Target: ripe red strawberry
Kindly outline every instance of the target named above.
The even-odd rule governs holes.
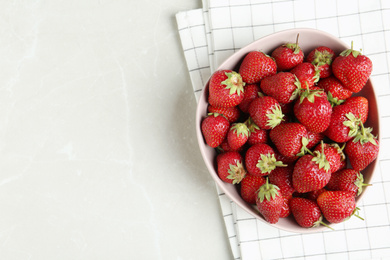
[[[331,176],[329,169],[330,167],[329,163],[326,158],[324,153],[316,151],[314,156],[310,154],[307,154],[298,159],[294,167],[292,178],[293,182],[293,185],[297,192],[302,193],[308,192],[320,189],[324,187],[328,182]]]
[[[241,113],[237,106],[227,108],[212,106],[213,105],[209,105],[208,108],[208,112],[211,113],[218,113],[224,116],[228,119],[229,123],[231,124],[235,122],[239,119]]]
[[[339,56],[335,58],[332,64],[332,70],[335,77],[339,79],[343,84],[346,88],[355,93],[359,92],[365,85],[368,79],[372,72],[372,61],[366,56],[361,54],[359,51],[353,50],[353,41],[351,44],[351,49],[348,49],[342,52]]]
[[[306,198],[311,200],[316,201],[319,195],[324,192],[327,191],[326,187],[322,188],[318,190],[316,190],[306,193],[305,196]],[[329,185],[329,182],[328,183]]]
[[[276,160],[274,155],[275,153],[273,149],[267,144],[259,143],[261,144],[256,144],[252,146],[246,151],[245,158],[245,164],[247,171],[251,174],[255,176],[265,176],[271,173],[276,167],[285,166],[282,162]]]
[[[354,170],[360,171],[366,168],[369,164],[375,160],[378,155],[379,151],[379,142],[376,137],[375,138],[371,132],[373,128],[365,128],[362,124],[360,130],[355,138],[348,141],[345,147],[345,152],[349,159],[351,165]]]
[[[233,123],[230,128],[227,137],[228,143],[232,150],[237,150],[243,146],[247,141],[249,137],[249,130],[246,124],[242,123]]]
[[[205,139],[206,143],[210,146],[214,148],[218,147],[223,141],[226,137],[229,130],[230,125],[228,120],[223,116],[217,113],[210,113],[202,122],[201,127],[202,133]]]
[[[297,98],[298,94],[298,88],[300,88],[300,83],[296,77],[292,73],[288,72],[280,72],[274,75],[264,78],[260,83],[260,87],[263,93],[276,99],[279,103],[286,104],[290,103]]]
[[[243,178],[244,178],[246,174],[246,170],[244,168],[243,163],[243,159],[240,153],[236,152],[232,151],[234,152],[227,152],[217,155],[217,171],[220,178],[225,182],[229,183],[236,184],[240,183]]]
[[[275,61],[270,57],[262,52],[258,51],[252,51],[247,54],[244,58],[239,68],[239,73],[242,77],[243,81],[247,83],[247,84],[251,84],[260,82],[264,78],[270,76],[276,73],[277,69]]]
[[[279,192],[279,188],[275,185],[268,183],[268,178],[266,183],[261,186],[258,192],[258,197],[256,203],[258,209],[261,214],[265,219],[268,223],[274,224],[278,222],[283,205],[283,198]]]
[[[305,146],[303,141],[305,138],[307,142],[307,130],[302,124],[298,123],[285,123],[279,125],[271,130],[269,134],[271,140],[278,150],[283,156],[290,157],[296,156]]]
[[[333,141],[338,143],[342,143],[346,142],[356,136],[358,132],[360,125],[361,120],[359,118],[359,114],[354,111],[350,106],[346,106],[343,104],[334,107],[332,112],[329,126],[324,133],[325,135]]]
[[[338,190],[350,192],[354,194],[354,196],[359,196],[363,190],[363,187],[370,185],[364,183],[364,178],[362,174],[358,171],[353,169],[342,169],[332,174],[331,178],[326,187],[328,190],[332,190],[334,191]]]
[[[364,124],[366,121],[368,116],[369,108],[368,99],[362,96],[354,96],[344,100],[346,101],[342,104],[349,107],[352,112],[360,118],[362,123]]]
[[[252,119],[260,128],[265,129],[271,129],[278,125],[282,122],[284,115],[281,111],[281,108],[277,100],[269,96],[260,96],[252,101],[250,105],[248,110],[249,114]]]
[[[324,89],[325,93],[327,93],[328,99],[332,105],[332,106],[339,105],[344,102],[347,98],[351,97],[352,93],[350,90],[346,89],[338,79],[333,76],[331,76],[320,80],[317,85],[319,88]]]
[[[255,144],[262,143],[267,143],[268,139],[268,134],[267,130],[262,129],[254,123],[252,119],[249,117],[245,122],[246,125],[248,126],[249,132],[248,144],[251,146]]]
[[[229,70],[218,70],[211,75],[209,82],[209,94],[208,101],[212,106],[223,107],[232,107],[237,105],[243,100],[244,96],[244,88],[245,83],[243,82],[241,77],[239,73]]]
[[[280,213],[279,218],[284,218],[288,217],[291,213],[290,209],[289,202],[292,197],[287,197],[282,195],[283,201],[283,203],[282,208]]]
[[[292,166],[282,167],[278,167],[271,172],[268,177],[269,178],[269,182],[279,187],[281,195],[287,198],[291,197],[295,190],[292,183],[292,178],[293,166],[291,165]]]
[[[307,134],[308,144],[306,145],[307,149],[310,149],[317,145],[320,141],[324,139],[325,135],[322,133],[316,133],[309,130],[307,130]]]
[[[318,195],[317,202],[326,220],[327,220],[331,223],[340,223],[344,221],[349,218],[356,213],[357,208],[356,207],[355,197],[353,193],[344,191],[326,191]]]
[[[243,200],[250,204],[256,204],[257,196],[258,198],[258,194],[257,192],[262,185],[266,183],[266,179],[263,177],[259,176],[255,176],[248,174],[242,179],[240,186],[240,194]]]
[[[329,171],[331,174],[335,172],[339,169],[341,164],[342,158],[345,159],[345,156],[342,150],[337,143],[334,143],[330,144],[321,142],[321,144],[318,144],[313,151],[323,152],[330,166]]]
[[[323,224],[327,226],[323,221],[322,223],[322,214],[320,209],[316,202],[312,200],[304,198],[297,197],[290,199],[290,208],[293,215],[298,224],[302,227],[308,228],[317,227],[321,224]]]
[[[278,47],[272,52],[271,56],[274,58],[277,65],[277,71],[286,71],[291,69],[303,62],[304,58],[304,55],[298,43],[298,35],[297,34],[296,43],[289,43],[282,45]]]
[[[260,88],[258,84],[248,84],[244,86],[244,98],[240,104],[238,106],[241,110],[242,112],[247,113],[248,113],[249,106],[252,101],[259,96]]]
[[[311,90],[307,89],[300,93],[300,99],[295,102],[294,109],[294,114],[299,121],[301,123],[310,131],[317,133],[321,133],[327,129],[330,123],[332,111],[332,107],[327,98],[326,94],[322,90],[316,89]]]
[[[320,78],[324,78],[328,77],[332,74],[331,65],[335,56],[335,54],[333,50],[325,46],[320,46],[311,51],[308,55],[306,59],[306,61],[311,63],[319,69],[320,73]]]
[[[295,156],[287,157],[283,155],[277,150],[275,150],[275,157],[277,161],[281,161],[283,164],[290,165],[296,162],[299,158],[299,156]]]
[[[302,88],[310,88],[314,86],[319,80],[320,76],[319,77],[320,72],[314,65],[308,62],[303,62],[294,67],[290,72],[294,74],[296,76],[300,83]]]

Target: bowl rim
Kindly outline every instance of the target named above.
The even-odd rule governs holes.
[[[246,207],[254,207],[254,205],[250,205],[242,200],[239,201],[230,195],[231,192],[227,189],[227,186],[232,185],[222,181],[216,173],[215,166],[214,167],[215,162],[211,162],[205,158],[207,158],[206,149],[201,149],[205,144],[202,132],[201,131],[201,124],[202,120],[205,116],[202,111],[204,107],[200,105],[202,99],[206,101],[206,109],[208,105],[207,97],[209,81],[211,77],[211,75],[203,87],[202,92],[199,98],[196,111],[196,133],[202,157],[208,171],[217,185],[221,190],[230,200],[234,202],[247,213],[259,220],[267,224],[282,230],[295,233],[313,233],[328,230],[328,228],[322,225],[313,229],[300,227],[299,225],[291,229],[283,226],[279,226],[278,223],[274,224],[271,224],[264,219],[258,212],[249,211]],[[254,50],[253,46],[257,46],[259,41],[265,41],[270,38],[273,38],[290,33],[312,33],[326,37],[336,42],[346,49],[350,48],[350,46],[337,37],[327,32],[321,30],[309,28],[292,28],[279,31],[262,37],[248,44],[236,51],[221,63],[215,70],[216,71],[224,69],[233,69],[226,64],[230,64],[235,60],[241,60],[243,55],[248,52]],[[370,77],[368,80],[372,87],[372,91],[375,98],[375,104],[378,121],[378,126],[376,130],[379,142],[381,142],[380,127],[380,114],[378,103],[378,97]],[[356,205],[360,201],[365,194],[373,187],[369,186],[365,186],[362,194],[356,198]],[[377,166],[379,160],[378,160],[380,153],[371,165],[373,173],[368,180],[371,180]],[[212,76],[214,71],[210,72]]]

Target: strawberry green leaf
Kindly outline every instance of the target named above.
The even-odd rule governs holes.
[[[233,130],[234,133],[238,136],[242,134],[243,135],[247,137],[249,136],[249,130],[246,124],[242,123],[236,123],[232,125],[231,130]]]
[[[266,115],[268,119],[266,125],[271,127],[272,128],[273,128],[280,124],[282,121],[284,117],[284,115],[279,104],[277,104],[271,109],[272,113],[269,113]]]
[[[227,177],[227,179],[229,179],[233,180],[233,184],[237,184],[241,182],[241,180],[245,177],[246,173],[246,172],[241,162],[237,161],[235,162],[237,163],[236,165],[232,164],[229,164],[229,168],[228,172],[229,174]]]
[[[283,167],[288,166],[282,163],[284,162],[278,161],[277,161],[274,155],[275,154],[270,154],[268,153],[267,155],[263,154],[261,154],[261,158],[260,159],[256,165],[256,167],[260,169],[262,173],[269,173],[277,167]]]
[[[261,186],[258,191],[258,199],[262,202],[263,202],[265,198],[268,201],[272,200],[270,199],[275,199],[276,195],[277,196],[280,189],[278,186],[269,183],[268,178],[266,180],[266,183]]]
[[[225,74],[228,78],[220,83],[226,85],[226,87],[225,88],[230,90],[229,94],[231,95],[237,93],[238,97],[239,96],[244,93],[244,88],[245,84],[242,79],[241,75],[239,73],[232,71],[234,72],[226,72]]]

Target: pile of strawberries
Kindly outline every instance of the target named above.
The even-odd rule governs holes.
[[[379,140],[372,133],[372,128],[363,126],[368,116],[369,105],[367,98],[358,94],[366,84],[372,71],[372,63],[370,59],[352,48],[337,54],[331,49],[325,46],[317,47],[305,57],[299,46],[297,37],[297,43],[289,43],[279,46],[268,55],[260,51],[248,52],[235,70],[221,70],[214,72],[209,81],[208,96],[208,114],[201,123],[201,129],[206,143],[218,151],[215,159],[218,176],[224,181],[235,184],[243,200],[256,206],[264,219],[270,223],[277,223],[279,219],[291,215],[301,227],[315,227],[321,224],[342,222],[353,215],[358,216],[355,198],[362,192],[362,187],[366,185],[361,171],[376,159],[379,149]]]

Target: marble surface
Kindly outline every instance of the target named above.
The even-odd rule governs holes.
[[[206,170],[197,145],[194,124],[196,104],[181,47],[174,15],[180,11],[201,7],[201,1],[162,0],[158,1],[94,1],[90,0],[76,1],[17,1],[0,1],[0,259],[230,259],[231,255],[214,183]]]

